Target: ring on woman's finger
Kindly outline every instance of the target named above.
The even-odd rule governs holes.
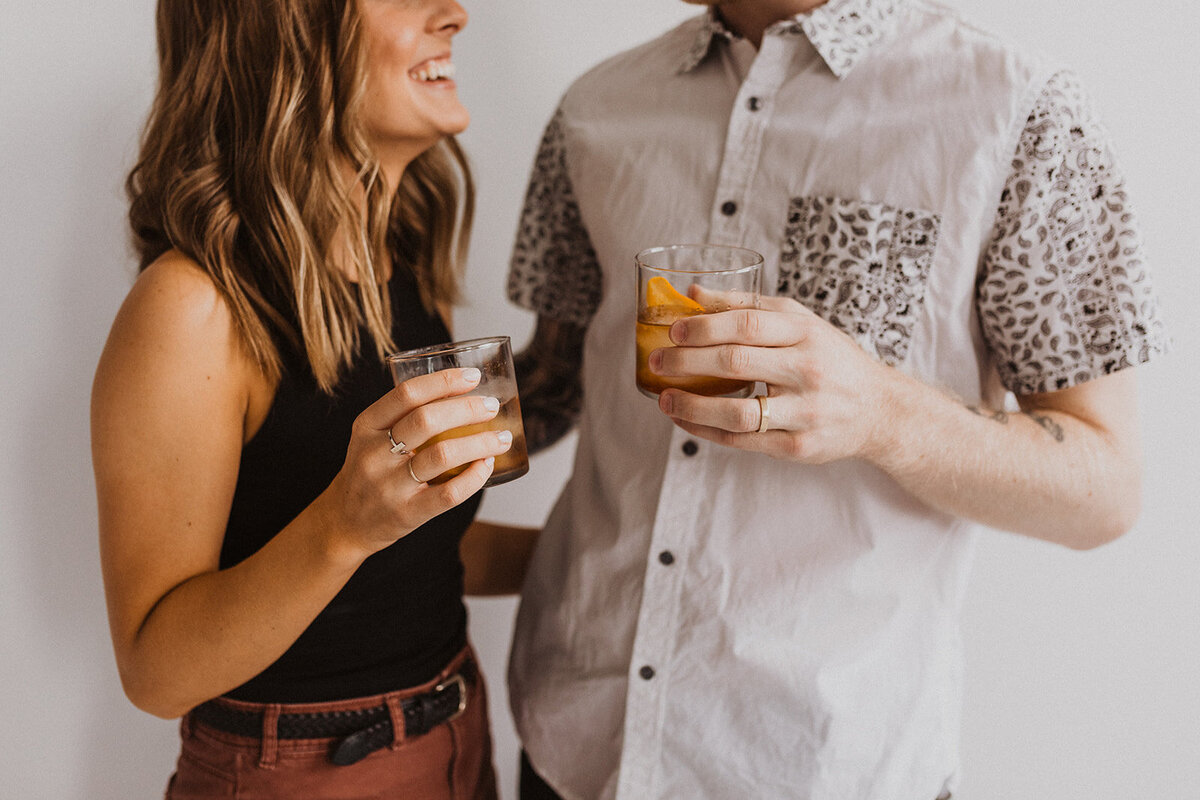
[[[390,452],[399,455],[412,455],[411,451],[407,449],[406,444],[402,441],[397,442],[393,437],[392,431],[389,429],[387,433],[390,445]]]
[[[760,434],[766,432],[769,428],[770,419],[769,404],[769,400],[767,395],[759,395],[755,397],[758,401],[760,412],[760,421],[756,432]]]
[[[410,458],[406,463],[407,468],[413,480],[418,484],[424,484],[425,482],[416,475],[412,465],[415,458]]]

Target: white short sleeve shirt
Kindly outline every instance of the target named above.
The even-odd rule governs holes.
[[[654,245],[707,241],[747,246],[764,254],[767,291],[795,298],[845,331],[879,360],[973,402],[1001,405],[1007,392],[1053,391],[1149,360],[1167,346],[1134,222],[1104,131],[1071,74],[1020,53],[931,1],[837,0],[768,29],[757,52],[706,14],[595,68],[572,85],[549,124],[533,172],[510,272],[509,295],[537,313],[587,326],[583,367],[584,403],[574,470],[547,523],[525,583],[510,666],[510,694],[518,732],[536,770],[565,798],[805,798],[809,800],[932,800],[955,785],[961,681],[958,618],[971,557],[973,525],[925,507],[870,464],[850,460],[818,466],[791,464],[689,438],[634,388],[634,253]]]

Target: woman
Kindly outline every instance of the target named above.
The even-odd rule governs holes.
[[[480,378],[473,370],[449,370],[392,387],[380,357],[388,351],[444,341],[474,199],[466,161],[452,137],[469,122],[452,80],[451,41],[468,19],[456,0],[278,0],[271,2],[160,0],[157,15],[160,79],[139,159],[128,181],[140,274],[117,317],[97,371],[92,422],[104,580],[116,658],[127,695],[144,711],[182,720],[182,752],[167,797],[327,797],[495,797],[484,687],[467,644],[460,539],[469,583],[477,592],[515,590],[532,535],[472,521],[494,457],[508,449],[512,434],[479,433],[411,452],[441,431],[495,416],[496,403],[463,396]],[[430,486],[425,480],[461,463],[470,467],[444,485]]]

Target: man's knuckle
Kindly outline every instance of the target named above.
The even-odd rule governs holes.
[[[822,386],[825,376],[825,372],[822,365],[814,361],[809,361],[800,367],[800,374],[804,387],[810,391],[816,391]]]
[[[728,373],[735,377],[742,377],[748,372],[750,365],[750,353],[748,349],[737,345],[723,345],[719,352],[719,362]]]
[[[739,339],[752,341],[756,339],[761,332],[762,328],[762,323],[761,316],[751,311],[739,311],[735,318],[735,324]]]
[[[739,404],[738,418],[736,422],[737,429],[741,431],[756,431],[759,426],[759,419],[760,411],[756,402],[751,404]]]
[[[787,437],[783,446],[783,450],[786,457],[793,460],[804,460],[808,451],[806,439],[802,434],[795,433]]]

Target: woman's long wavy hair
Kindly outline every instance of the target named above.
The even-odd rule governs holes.
[[[429,311],[456,301],[474,205],[474,188],[465,155],[450,136],[409,164],[394,194],[390,194],[360,122],[366,64],[361,18],[355,0],[160,0],[156,16],[160,80],[143,136],[139,157],[127,180],[133,237],[142,270],[173,247],[198,262],[225,296],[246,349],[272,381],[283,373],[278,336],[305,353],[319,386],[330,392],[360,347],[364,327],[380,357],[394,347],[384,271],[388,263],[412,268],[425,306]],[[334,251],[347,255],[358,277],[353,282],[329,260]],[[353,183],[345,178],[349,167],[358,177]]]

